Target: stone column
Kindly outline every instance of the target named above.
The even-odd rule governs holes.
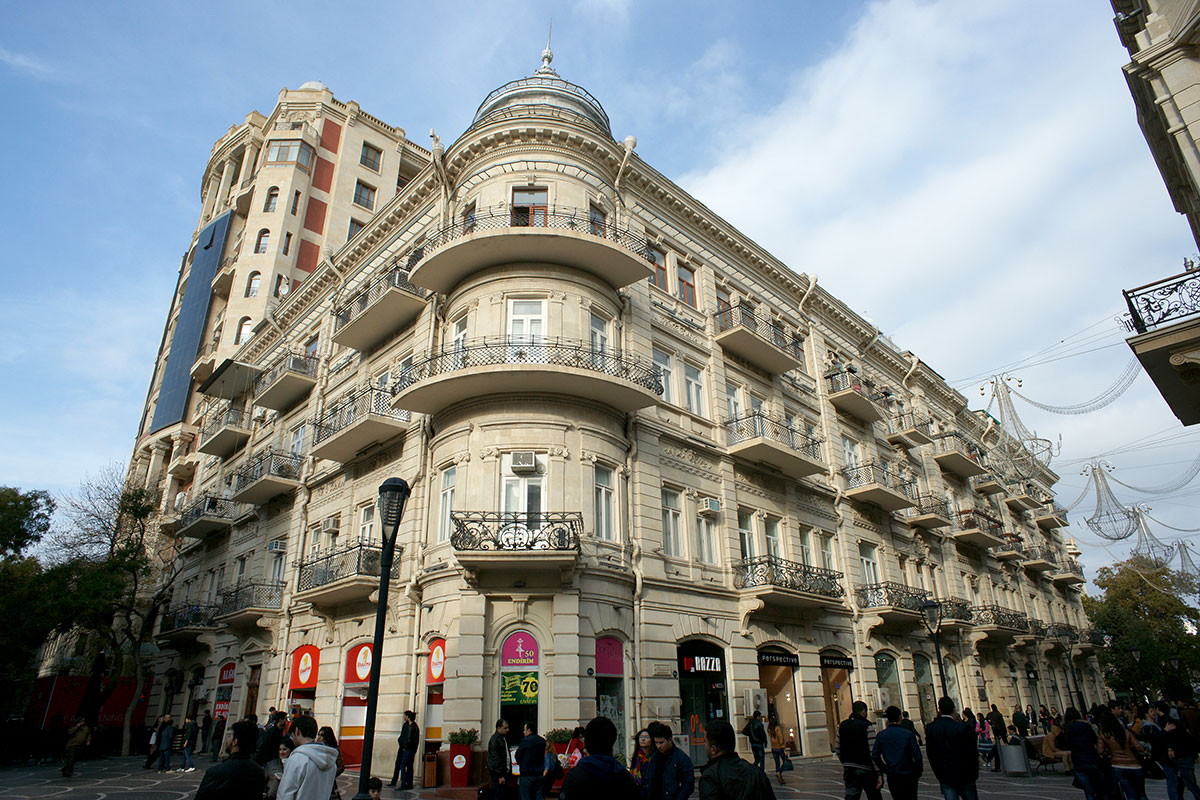
[[[460,597],[456,636],[451,631],[447,638],[447,676],[446,697],[443,709],[443,730],[477,727],[485,720],[496,715],[484,714],[484,655],[486,643],[487,601],[482,594],[470,594]]]
[[[218,191],[219,179],[217,175],[214,174],[210,176],[207,189],[204,194],[203,203],[203,209],[201,217],[202,223],[208,221],[212,217],[215,206]]]
[[[214,214],[221,212],[228,204],[231,184],[233,177],[234,162],[232,158],[228,158],[224,163],[220,184],[217,197],[217,204],[214,210]]]
[[[553,704],[551,708],[551,715],[554,727],[574,727],[582,717],[582,689],[583,680],[580,650],[579,597],[577,593],[560,592],[554,596],[552,605],[554,640],[553,687]]]

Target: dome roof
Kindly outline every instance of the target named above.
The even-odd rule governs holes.
[[[310,90],[325,91],[328,87],[320,81],[309,81],[302,84],[298,89],[299,91]]]
[[[586,118],[611,137],[611,131],[609,119],[599,102],[586,90],[563,79],[550,65],[553,55],[548,46],[542,53],[543,64],[532,76],[512,81],[496,89],[487,96],[477,110],[472,126],[499,112],[523,107],[548,106],[560,108]]]

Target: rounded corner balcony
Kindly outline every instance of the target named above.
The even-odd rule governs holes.
[[[499,513],[467,511],[451,511],[450,518],[454,528],[449,540],[459,563],[469,574],[468,581],[477,584],[481,573],[495,573],[500,576],[524,577],[538,573],[566,575],[573,570],[579,561],[583,526],[582,514],[575,512]]]
[[[561,207],[502,205],[473,213],[432,233],[421,246],[421,259],[412,268],[409,279],[414,285],[436,292],[448,293],[464,279],[481,270],[510,263],[548,263],[581,270],[618,289],[649,278],[653,267],[644,235],[597,218],[588,210]]]
[[[663,390],[657,369],[651,364],[621,351],[593,346],[584,341],[538,337],[497,336],[457,342],[452,349],[439,352],[415,363],[398,377],[393,387],[395,407],[422,413],[436,413],[458,402],[487,395],[512,394],[539,396],[551,394],[575,396],[599,401],[626,413],[656,404]]]

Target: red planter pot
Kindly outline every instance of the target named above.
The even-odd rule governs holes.
[[[450,744],[450,785],[454,788],[464,788],[469,785],[471,745],[461,744]]]

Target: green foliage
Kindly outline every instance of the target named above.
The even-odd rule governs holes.
[[[466,745],[471,745],[478,741],[478,730],[474,728],[469,729],[460,729],[450,733],[449,740],[451,744]]]
[[[548,731],[545,736],[548,743],[555,744],[565,744],[569,743],[572,735],[572,729],[566,728],[556,728]]]
[[[49,530],[55,503],[46,491],[34,490],[23,492],[13,487],[0,487],[0,556],[7,557],[20,556],[28,547],[39,542]]]

